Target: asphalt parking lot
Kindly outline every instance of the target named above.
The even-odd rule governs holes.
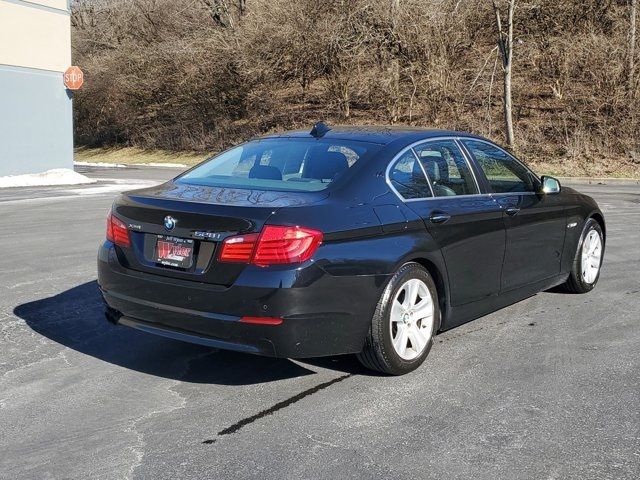
[[[104,234],[104,219],[115,192],[174,176],[175,169],[85,169],[83,173],[100,179],[100,183],[83,187],[38,188],[0,191],[0,478],[101,478],[231,478],[282,479],[316,478],[637,479],[640,475],[640,185],[582,185],[575,187],[596,197],[606,215],[608,240],[600,283],[593,292],[582,296],[546,292],[438,336],[427,363],[414,373],[400,378],[369,375],[351,356],[300,361],[268,359],[220,351],[148,335],[104,321],[96,280],[96,249]]]

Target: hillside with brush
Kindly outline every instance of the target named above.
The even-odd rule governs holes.
[[[476,132],[505,144],[503,61],[496,19],[496,9],[507,23],[508,0],[339,0],[314,1],[310,0],[75,0],[72,12],[72,35],[74,62],[85,70],[85,86],[74,97],[76,145],[88,147],[131,147],[177,151],[214,152],[268,131],[308,127],[320,119],[336,124],[401,124]],[[557,175],[640,175],[640,106],[638,52],[635,32],[636,0],[516,0],[512,28],[512,108],[514,139],[511,149],[531,164]]]

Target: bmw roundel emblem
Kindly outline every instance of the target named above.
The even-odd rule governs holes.
[[[164,226],[167,231],[172,231],[175,227],[177,222],[174,218],[169,215],[164,218]]]

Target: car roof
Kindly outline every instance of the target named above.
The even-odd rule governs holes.
[[[484,139],[482,137],[466,132],[405,126],[376,126],[354,125],[339,125],[337,126],[329,126],[330,130],[323,135],[322,138],[340,140],[344,140],[359,141],[386,145],[398,139],[404,139],[410,142],[431,138],[446,136],[457,136]],[[260,138],[266,139],[269,138],[315,138],[311,135],[310,130],[295,130],[266,135]]]

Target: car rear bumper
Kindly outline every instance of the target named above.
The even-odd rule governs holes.
[[[362,348],[372,315],[382,290],[389,276],[383,275],[332,276],[311,262],[299,268],[265,268],[248,266],[231,287],[172,278],[126,269],[119,263],[113,245],[106,241],[100,248],[98,258],[98,281],[112,321],[144,331],[171,338],[226,349],[271,356],[297,358],[360,352]],[[280,317],[284,321],[279,325],[255,325],[241,322],[241,317]]]

